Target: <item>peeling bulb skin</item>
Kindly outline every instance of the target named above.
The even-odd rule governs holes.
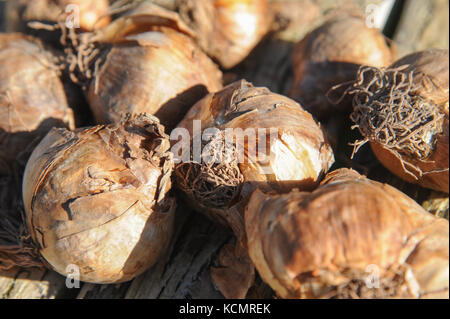
[[[98,78],[91,82],[87,96],[97,123],[114,123],[120,121],[121,116],[128,112],[138,113],[145,112],[156,115],[169,130],[175,127],[192,105],[210,91],[221,89],[221,73],[209,58],[200,51],[189,37],[179,32],[166,28],[156,29],[139,35],[139,44],[134,45],[120,44],[115,45],[104,57],[105,62],[99,71]]]
[[[173,167],[169,141],[157,119],[148,115],[127,116],[120,124],[93,127],[70,132],[63,129],[53,129],[34,151],[26,167],[23,182],[23,197],[25,206],[27,226],[43,260],[53,269],[66,276],[69,268],[72,264],[79,268],[81,281],[96,283],[116,283],[128,281],[140,274],[156,263],[169,245],[173,231],[175,199],[168,195],[171,185],[170,177]]]
[[[418,86],[416,94],[426,97],[440,107],[443,112],[448,114],[449,100],[449,51],[442,49],[430,49],[428,50],[416,52],[403,57],[392,64],[390,68],[406,67],[402,72],[414,71],[414,82],[422,85]]]
[[[41,42],[34,38],[17,33],[0,34],[0,163],[0,173],[11,173],[12,167],[19,162],[25,165],[27,157],[39,140],[53,127],[66,127],[74,130],[75,122],[73,112],[68,103],[68,99],[60,75],[61,75],[56,63],[56,56],[44,48]]]
[[[347,14],[340,14],[339,16],[333,17],[304,37],[293,49],[292,60],[294,75],[294,82],[288,95],[298,102],[307,110],[320,120],[325,120],[338,114],[348,115],[351,111],[351,100],[347,98],[339,101],[340,97],[355,78],[358,68],[362,65],[381,67],[387,66],[393,62],[394,54],[380,30],[366,27],[364,18]],[[342,87],[333,88],[338,85]]]
[[[433,49],[410,54],[395,62],[388,68],[382,69],[367,67],[363,67],[359,70],[357,80],[349,92],[353,95],[353,104],[354,110],[350,117],[364,138],[358,145],[368,141],[374,153],[380,162],[394,174],[407,182],[414,183],[426,188],[449,193],[449,115],[448,111],[449,91],[449,61],[448,50]],[[374,84],[370,85],[371,80]]]
[[[271,92],[266,88],[255,87],[250,83],[243,80],[231,84],[220,91],[210,94],[193,106],[178,127],[187,129],[192,139],[196,139],[201,132],[194,131],[194,120],[201,120],[202,130],[214,128],[219,132],[217,136],[203,145],[204,155],[212,149],[219,154],[224,151],[225,156],[230,156],[229,161],[210,165],[206,160],[201,163],[190,162],[177,164],[175,176],[179,186],[196,209],[205,212],[215,220],[224,224],[229,215],[229,207],[243,200],[249,190],[256,187],[268,191],[284,192],[296,186],[307,191],[313,189],[335,160],[333,154],[320,128],[309,113],[303,110],[300,105],[288,98]],[[231,146],[225,146],[225,152],[222,148],[228,131],[233,141]]]
[[[340,169],[328,174],[317,189],[311,193],[294,190],[287,194],[265,194],[258,190],[253,193],[245,212],[245,221],[250,256],[263,280],[271,286],[281,298],[449,298],[449,225],[447,220],[430,215],[411,199],[391,186],[372,181],[349,169]],[[367,282],[376,271],[379,288],[368,287]]]
[[[73,81],[83,87],[97,124],[118,123],[125,113],[147,113],[157,116],[168,132],[176,126],[191,106],[207,94],[222,88],[222,73],[209,57],[200,49],[192,38],[192,31],[183,23],[175,12],[166,10],[147,1],[143,1],[136,7],[115,19],[110,24],[91,33],[84,33],[79,36],[80,45],[70,44],[66,58],[69,72]]]

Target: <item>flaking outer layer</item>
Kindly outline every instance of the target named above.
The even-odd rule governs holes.
[[[412,71],[414,72],[414,76],[413,80],[420,90],[414,93],[429,99],[439,106],[448,114],[449,92],[449,51],[442,49],[428,49],[430,50],[420,51],[407,55],[396,61],[389,68],[395,68],[404,67],[403,72],[408,73]]]
[[[118,123],[124,114],[145,112],[157,116],[169,132],[178,124],[191,106],[208,93],[222,89],[222,73],[207,55],[203,53],[191,37],[192,32],[179,18],[177,14],[159,7],[149,2],[142,2],[138,7],[92,34],[92,41],[111,44],[112,48],[102,52],[97,61],[102,63],[91,82],[86,94],[98,124]]]
[[[320,127],[308,112],[304,111],[301,106],[292,100],[284,96],[270,92],[267,88],[255,87],[243,79],[227,86],[224,90],[210,94],[196,104],[187,114],[178,127],[186,128],[194,138],[193,125],[193,120],[201,120],[202,128],[215,127],[221,130],[231,129],[242,130],[244,134],[246,129],[252,130],[256,135],[256,142],[251,144],[243,139],[239,139],[242,148],[246,150],[244,160],[239,166],[246,182],[268,182],[273,188],[282,190],[291,187],[291,184],[308,189],[314,188],[321,174],[327,171],[334,161],[333,153]],[[258,148],[261,143],[258,138],[258,131],[265,133],[266,137],[268,164],[263,163],[262,159],[250,155],[258,155]],[[270,142],[270,131],[271,127],[275,131],[274,139]]]
[[[392,271],[402,277],[391,293],[380,297],[419,297],[423,298],[432,297],[448,298],[449,279],[448,274],[448,260],[449,226],[447,220],[430,215],[411,199],[391,186],[371,181],[347,169],[341,169],[328,176],[319,188],[311,193],[303,193],[295,190],[288,194],[270,196],[257,191],[253,194],[246,209],[245,220],[250,256],[263,279],[283,298],[314,298],[330,296],[337,287],[345,285],[352,281],[359,280],[363,285],[368,276],[369,267],[377,267],[380,283],[391,282]]]
[[[55,63],[56,58],[51,52],[46,50],[37,39],[17,33],[0,34],[0,162],[7,163],[0,166],[0,173],[10,173],[8,168],[16,159],[19,154],[30,148],[30,144],[40,139],[53,127],[67,127],[73,130],[75,123],[73,113],[68,104],[67,98],[58,68]]]
[[[157,119],[146,114],[126,118],[121,124],[88,128],[73,133],[62,129],[53,129],[34,151],[26,167],[23,185],[23,192],[27,223],[34,241],[39,246],[41,255],[53,269],[64,275],[73,270],[70,265],[78,266],[82,282],[110,283],[127,281],[138,275],[155,263],[168,246],[172,235],[175,203],[167,194],[171,186],[170,177],[173,166],[172,155],[168,152],[169,141]]]

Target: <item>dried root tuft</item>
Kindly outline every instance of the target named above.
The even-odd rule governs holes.
[[[374,67],[364,66],[359,70],[357,78],[349,93],[353,95],[353,112],[350,117],[357,124],[352,127],[357,128],[366,139],[355,142],[352,157],[362,145],[369,141],[378,143],[396,155],[402,162],[403,166],[408,166],[417,171],[422,172],[417,166],[409,162],[405,158],[414,158],[424,162],[431,155],[436,144],[438,135],[443,132],[444,115],[439,110],[437,105],[417,93],[420,88],[415,84],[413,71],[405,72],[406,66],[390,69],[379,69]],[[412,176],[416,177],[412,172]]]
[[[345,272],[342,274],[349,277],[349,281],[333,287],[329,293],[322,297],[334,299],[384,299],[397,296],[413,297],[413,296],[417,298],[414,279],[410,278],[408,268],[401,265],[398,270],[389,270],[387,274],[380,278],[369,278],[367,272],[358,272],[354,270]]]
[[[60,18],[56,24],[50,25],[39,22],[33,22],[29,23],[29,27],[35,29],[43,29],[49,31],[61,30],[60,42],[64,49],[64,57],[59,60],[58,63],[59,67],[65,70],[73,83],[78,85],[84,90],[86,91],[92,79],[96,80],[98,76],[99,68],[102,62],[105,62],[99,56],[101,52],[100,45],[94,41],[92,41],[93,33],[77,33],[75,29],[67,27],[64,19]]]
[[[231,145],[225,145],[224,141],[223,134],[219,133],[203,148],[202,157],[202,163],[198,163],[193,161],[179,164],[175,171],[175,176],[179,187],[187,194],[194,197],[198,201],[204,205],[210,207],[219,208],[228,207],[235,197],[239,194],[240,186],[244,180],[243,176],[238,165],[235,146]]]

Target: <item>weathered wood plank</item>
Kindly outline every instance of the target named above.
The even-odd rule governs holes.
[[[449,0],[431,0],[427,1],[419,0],[406,0],[405,5],[393,39],[399,44],[399,54],[404,55],[416,51],[431,48],[438,48],[449,49]]]
[[[71,292],[66,287],[65,282],[65,278],[53,271],[42,269],[17,269],[13,270],[0,272],[0,299],[43,299],[68,298],[72,296]]]
[[[184,228],[183,236],[179,237],[173,251],[167,259],[158,267],[152,269],[133,282],[124,298],[193,298],[191,289],[196,286],[200,287],[210,281],[208,274],[204,274],[203,282],[198,282],[198,279],[204,269],[209,269],[209,265],[212,259],[218,252],[228,239],[229,235],[199,215],[195,215],[192,219],[188,221]],[[195,297],[211,298],[219,296],[210,283],[207,290],[199,291],[195,288],[194,292],[201,294]]]

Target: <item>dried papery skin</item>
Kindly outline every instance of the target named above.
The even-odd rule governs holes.
[[[23,192],[27,225],[43,259],[57,272],[66,275],[70,264],[78,266],[80,271],[80,280],[97,283],[116,283],[130,280],[152,266],[166,250],[172,236],[175,205],[175,200],[167,194],[171,186],[170,178],[173,167],[172,154],[168,151],[170,146],[168,138],[158,120],[152,116],[144,114],[127,117],[119,124],[81,129],[73,133],[62,129],[53,129],[34,151],[26,167],[23,183]]]
[[[16,33],[0,34],[0,164],[0,173],[5,174],[11,173],[13,165],[25,165],[27,158],[36,144],[53,127],[61,127],[74,128],[74,116],[72,111],[69,107],[67,98],[63,84],[60,78],[60,71],[56,63],[56,57],[50,52],[45,49],[39,41],[31,37]]]
[[[247,57],[252,50],[270,30],[274,17],[273,13],[267,0],[177,0],[177,7],[183,19],[196,33],[196,38],[199,44],[205,52],[219,62],[221,66],[227,69],[235,66]]]
[[[155,4],[151,1],[145,0],[132,1],[128,4],[124,4],[120,6],[121,2],[116,3],[116,10],[126,12],[116,19],[109,25],[95,31],[94,38],[97,41],[111,43],[126,42],[134,39],[133,36],[147,31],[151,31],[155,26],[172,28],[180,32],[193,37],[194,33],[181,19],[177,13]]]
[[[228,299],[244,299],[247,295],[248,291],[254,283],[254,277],[255,269],[252,262],[249,257],[246,248],[240,245],[235,245],[227,244],[221,249],[219,257],[219,266],[210,268],[210,272],[212,281],[223,295]]]
[[[449,92],[449,54],[448,50],[438,49],[428,49],[430,50],[421,51],[407,55],[396,61],[391,66],[391,68],[406,67],[403,71],[404,73],[414,72],[414,82],[417,86],[416,90],[414,93],[432,101],[434,103],[440,107],[443,112],[448,114]]]
[[[98,86],[97,94],[95,90],[95,82],[91,84],[88,95],[88,99],[98,123],[117,122],[124,112],[147,112],[156,115],[168,129],[174,128],[193,104],[210,91],[221,89],[221,75],[216,67],[194,44],[187,36],[169,29],[162,29],[151,33],[143,34],[141,44],[133,46],[121,45],[115,45],[106,56],[106,62],[100,70],[97,80]]]
[[[349,169],[340,169],[329,174],[319,188],[311,193],[306,193],[295,190],[288,194],[278,195],[265,194],[257,190],[251,197],[245,214],[250,256],[262,278],[283,298],[449,298],[449,225],[447,220],[430,215],[411,199],[391,186],[372,181]],[[367,284],[373,274],[378,274],[379,289],[370,288]]]
[[[227,130],[234,129],[239,139],[235,139],[233,145],[225,145],[225,153],[229,158],[218,163],[209,163],[205,161],[198,163],[193,161],[177,164],[175,176],[180,187],[197,210],[223,224],[230,226],[231,207],[241,201],[252,188],[256,187],[266,190],[287,191],[293,187],[309,190],[314,188],[323,174],[327,171],[334,161],[333,153],[320,128],[309,113],[303,110],[300,105],[288,98],[271,92],[266,88],[256,87],[244,80],[230,84],[222,90],[208,95],[192,107],[178,127],[187,129],[192,142],[197,136],[193,129],[193,120],[201,120],[201,129],[215,128],[219,131],[217,147],[209,148],[220,156],[223,152],[224,142],[223,137]],[[254,143],[244,137],[246,131],[255,134]],[[259,154],[261,144],[266,146],[265,154]],[[203,147],[203,155],[208,154],[208,147]],[[213,205],[213,201],[207,201],[211,196],[218,205]],[[205,146],[213,146],[209,140]],[[271,140],[271,127],[274,133]],[[233,229],[240,227],[231,225]],[[242,135],[236,130],[241,129]]]
[[[143,112],[156,115],[168,131],[175,127],[192,105],[209,92],[222,89],[221,74],[218,68],[197,46],[189,35],[190,31],[178,17],[176,13],[168,11],[150,3],[144,2],[136,8],[117,19],[107,26],[93,33],[81,35],[80,42],[76,48],[76,56],[69,55],[69,69],[86,90],[87,99],[93,111],[97,123],[118,123],[125,112],[138,113]]]
[[[350,116],[365,139],[355,144],[355,151],[365,142],[370,141],[372,149],[380,162],[393,173],[408,182],[419,184],[420,186],[448,193],[449,189],[448,179],[449,175],[448,168],[449,122],[448,111],[449,91],[448,50],[427,50],[409,55],[397,61],[386,69],[381,69],[366,67],[361,68],[350,92],[353,96],[354,111]]]
[[[358,68],[362,65],[367,65],[379,67],[387,66],[393,62],[393,53],[379,29],[367,27],[365,19],[354,15],[344,13],[333,17],[304,37],[294,48],[292,59],[294,74],[294,82],[288,95],[296,100],[316,117],[320,119],[326,119],[334,116],[338,113],[349,114],[351,110],[351,102],[349,98],[339,101],[340,96],[355,78]],[[334,89],[336,85],[341,85]]]

